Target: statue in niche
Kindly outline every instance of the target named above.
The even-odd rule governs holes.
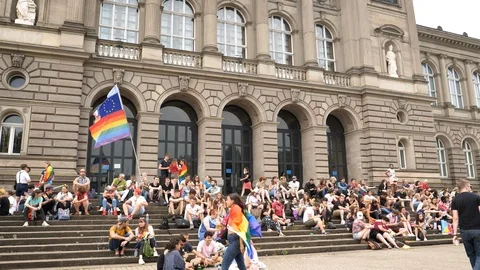
[[[386,54],[387,67],[388,73],[391,77],[395,77],[398,78],[397,70],[396,55],[393,51],[393,45],[389,45],[388,50]]]
[[[16,10],[17,18],[14,23],[21,24],[30,25],[34,25],[36,14],[36,9],[37,7],[33,0],[18,0],[16,7]]]

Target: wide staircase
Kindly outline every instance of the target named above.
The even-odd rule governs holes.
[[[71,220],[65,221],[49,220],[50,227],[42,227],[39,221],[36,226],[22,227],[23,223],[22,215],[0,217],[0,269],[23,269],[43,267],[64,268],[72,266],[107,265],[136,263],[138,259],[133,257],[133,243],[131,243],[125,257],[115,257],[112,251],[107,248],[109,228],[116,223],[116,216],[103,216],[97,211],[92,211],[90,216],[73,216]],[[351,233],[338,221],[334,221],[338,229],[327,230],[329,234],[325,235],[310,229],[306,229],[301,222],[297,222],[285,231],[285,237],[280,237],[274,232],[264,232],[262,238],[253,238],[255,246],[260,256],[300,254],[369,249],[366,245],[352,239]],[[176,229],[171,219],[170,231],[158,229],[162,216],[167,215],[167,207],[150,204],[147,210],[150,221],[154,228],[159,249],[163,248],[172,235],[178,235],[182,232],[188,231],[190,235],[190,242],[195,247],[198,243],[197,230]],[[428,231],[428,241],[415,242],[414,237],[404,238],[397,238],[413,247],[426,245],[451,244],[451,236],[442,235],[437,231]],[[138,225],[134,219],[130,224],[133,230]],[[152,264],[157,260],[153,258],[145,262]]]

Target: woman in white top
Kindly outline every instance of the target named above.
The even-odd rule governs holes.
[[[71,205],[71,201],[73,200],[73,196],[72,193],[69,192],[69,186],[67,185],[63,185],[62,188],[61,192],[58,193],[55,199],[55,200],[57,203],[57,212],[58,210],[59,209],[70,209]]]
[[[156,244],[155,235],[153,227],[146,222],[145,218],[141,217],[138,222],[138,226],[135,230],[136,240],[137,242],[134,253],[136,257],[138,255],[139,259],[138,263],[142,265],[146,263],[144,261],[143,258],[143,253],[144,245],[147,241],[153,249],[154,251],[153,257],[158,257],[158,254],[156,250]]]
[[[257,208],[261,202],[261,199],[258,193],[258,190],[255,189],[247,196],[246,201],[247,208],[250,213],[252,209],[253,208]]]

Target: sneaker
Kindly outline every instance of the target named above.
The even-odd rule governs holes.
[[[43,227],[47,227],[50,226],[45,220],[42,224]]]
[[[410,246],[406,245],[405,245],[401,248],[404,249],[410,249]]]
[[[328,232],[324,231],[321,233],[325,235],[330,234]]]
[[[28,227],[29,225],[28,221],[26,221],[23,225],[23,227]]]
[[[343,225],[345,225],[345,221],[343,219],[340,224]]]
[[[420,241],[421,240],[417,237],[416,236],[416,241]]]
[[[270,229],[268,229],[267,232],[272,232],[272,230]]]
[[[427,241],[427,238],[426,237],[422,240]]]
[[[409,238],[410,237],[416,236],[413,234],[408,234]]]
[[[279,234],[280,237],[285,237],[285,236],[281,231]]]
[[[105,210],[102,211],[102,216],[106,216],[107,215],[107,211]]]
[[[144,261],[141,257],[140,259],[139,257],[138,264],[143,265],[146,263]]]
[[[157,251],[155,250],[153,254],[154,257],[158,257],[159,255]]]
[[[100,212],[105,211],[105,210],[102,206],[98,211]]]
[[[192,223],[190,223],[190,230],[193,230],[194,228],[194,224]]]
[[[113,213],[114,216],[117,216],[118,215],[117,210],[114,210]]]
[[[117,207],[115,210],[118,211],[122,211]]]

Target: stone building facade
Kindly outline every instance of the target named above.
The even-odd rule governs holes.
[[[249,167],[255,179],[261,176],[271,177],[283,172],[303,179],[327,177],[332,174],[377,182],[381,180],[390,162],[398,169],[398,177],[412,180],[428,179],[436,186],[451,186],[455,178],[468,177],[478,184],[480,125],[477,120],[480,116],[479,40],[438,30],[416,25],[412,0],[385,1],[381,0],[283,0],[279,1],[255,0],[36,0],[36,17],[34,26],[15,24],[17,0],[0,0],[0,115],[2,130],[0,165],[5,174],[14,174],[19,164],[25,162],[31,165],[34,174],[40,174],[44,159],[52,162],[58,176],[72,177],[78,168],[86,167],[95,183],[100,186],[119,173],[134,174],[145,172],[156,174],[159,161],[167,151],[174,157],[187,160],[191,173],[221,179],[226,191],[236,190],[244,167]],[[92,122],[92,113],[115,83],[119,86],[131,128],[133,137],[98,149],[93,149],[88,128]],[[386,55],[391,45],[395,58],[396,77],[389,73]],[[137,151],[138,163],[132,150],[132,143]]]

